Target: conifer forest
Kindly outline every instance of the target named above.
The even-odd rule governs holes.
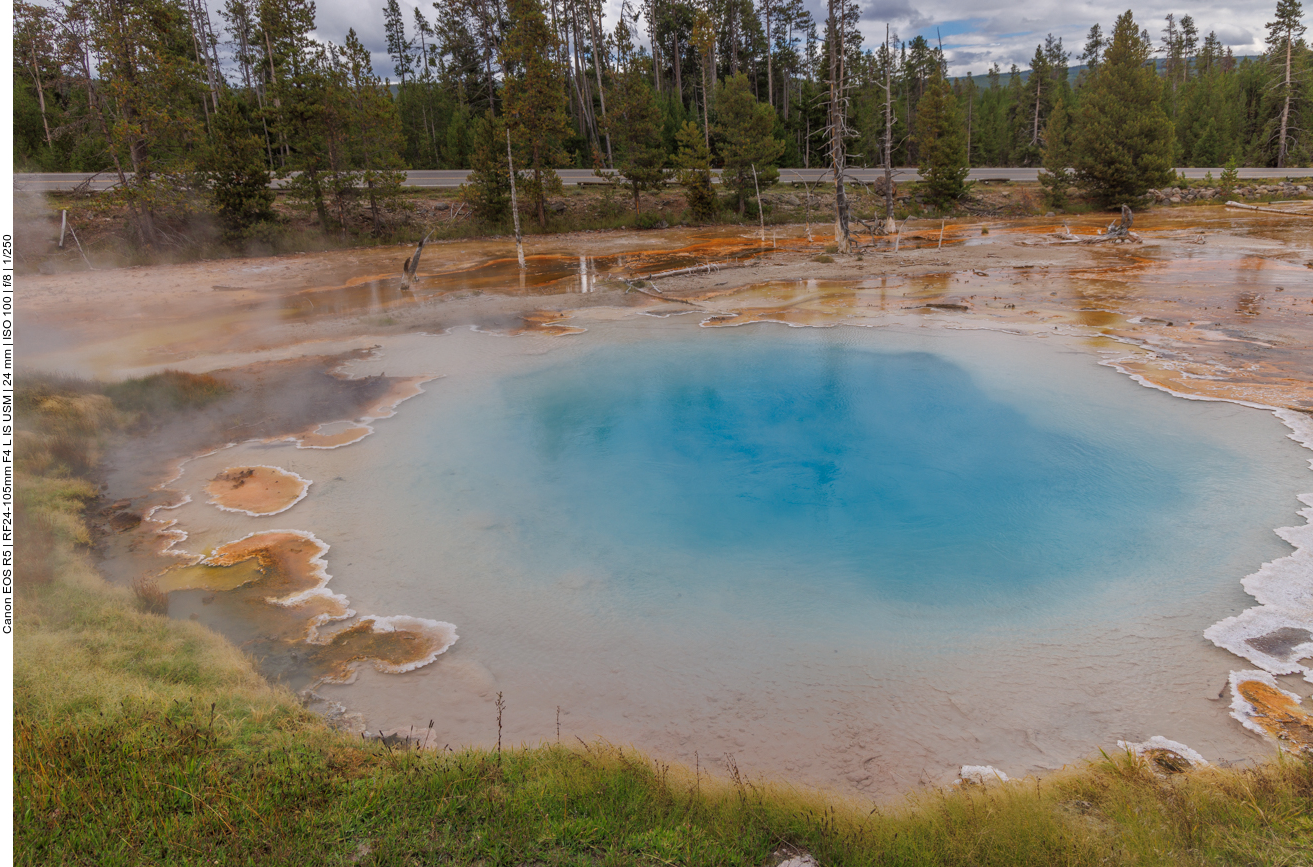
[[[271,208],[270,176],[286,178],[286,192],[328,225],[349,201],[378,217],[398,195],[405,169],[471,169],[467,197],[476,212],[495,218],[509,208],[509,165],[514,165],[524,215],[545,222],[543,202],[559,185],[556,168],[612,170],[636,205],[641,192],[679,181],[696,213],[697,192],[716,168],[732,208],[788,167],[833,168],[918,166],[932,197],[945,202],[963,194],[968,166],[1037,166],[1052,201],[1080,188],[1100,203],[1112,205],[1172,179],[1173,166],[1301,166],[1313,160],[1313,64],[1300,0],[1277,0],[1266,27],[1266,53],[1239,58],[1185,14],[1150,23],[1129,11],[1090,28],[1082,46],[1050,36],[1037,45],[1029,65],[950,76],[943,50],[922,36],[867,42],[858,26],[863,10],[858,0],[830,0],[820,21],[798,0],[627,0],[615,22],[605,21],[600,0],[444,0],[414,9],[389,0],[382,8],[389,60],[384,69],[352,29],[331,43],[318,34],[311,0],[226,0],[215,10],[203,0],[61,0],[45,6],[17,0],[15,14],[15,157],[18,170],[115,173],[143,239],[152,236],[152,213],[194,206],[196,188],[208,191],[208,204],[236,234],[260,224]]]

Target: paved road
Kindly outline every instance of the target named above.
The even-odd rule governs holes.
[[[117,177],[110,173],[90,174],[41,173],[13,175],[15,190],[36,191],[72,190],[84,184],[91,190],[109,189],[117,183]],[[407,173],[406,186],[420,188],[454,188],[464,182],[468,173],[463,170],[415,170]],[[1032,168],[973,168],[968,179],[976,181],[1004,181],[1035,182],[1039,170]],[[1313,169],[1272,169],[1240,168],[1240,179],[1251,179],[1313,176]],[[781,182],[814,182],[828,173],[821,169],[781,169]],[[560,171],[563,182],[568,185],[602,183],[603,179],[598,177],[590,170],[569,169]],[[1222,168],[1185,168],[1177,170],[1192,179],[1202,179],[1210,171],[1215,179],[1221,175]],[[883,174],[882,169],[851,169],[851,174],[861,181],[872,182]],[[898,179],[912,179],[917,176],[914,168],[894,169]],[[279,187],[283,182],[275,180],[272,185]]]

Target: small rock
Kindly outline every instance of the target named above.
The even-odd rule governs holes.
[[[1008,782],[1009,778],[1005,773],[990,766],[962,766],[959,773],[960,782],[968,784],[983,785],[994,782]]]
[[[1209,763],[1197,752],[1184,744],[1169,740],[1161,736],[1154,736],[1145,742],[1137,743],[1118,740],[1118,746],[1149,762],[1161,773],[1180,773],[1201,767],[1208,767]]]
[[[794,857],[782,862],[778,867],[820,867],[815,858],[810,854],[802,854],[804,855]]]
[[[819,867],[818,861],[809,853],[787,846],[782,846],[774,851],[766,863],[765,867]]]

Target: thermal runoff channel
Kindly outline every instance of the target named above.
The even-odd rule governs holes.
[[[482,705],[499,690],[511,704],[510,734],[528,740],[550,737],[558,704],[568,733],[641,743],[679,758],[731,752],[755,768],[892,790],[964,763],[989,763],[1016,774],[1077,760],[1098,743],[1163,734],[1223,757],[1254,749],[1215,700],[1231,659],[1201,637],[1211,623],[1246,606],[1238,578],[1290,550],[1271,530],[1293,521],[1307,478],[1306,453],[1270,413],[1226,403],[1186,401],[1139,385],[1077,346],[994,333],[882,329],[702,328],[652,321],[592,324],[579,336],[502,338],[465,332],[409,338],[386,349],[377,364],[445,373],[381,434],[340,453],[299,451],[289,467],[309,478],[336,479],[328,494],[298,506],[302,520],[328,542],[335,588],[367,607],[455,622],[462,640],[405,684],[367,677],[350,696],[390,725],[425,723],[439,707],[453,741],[484,742],[490,735]]]

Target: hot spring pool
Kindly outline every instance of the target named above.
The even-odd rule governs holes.
[[[273,463],[314,481],[307,498],[286,513],[265,519],[218,512],[200,496],[176,512],[196,552],[262,529],[302,528],[326,542],[331,585],[360,613],[407,614],[455,623],[461,639],[431,666],[395,676],[363,669],[355,684],[318,690],[367,714],[372,729],[428,724],[450,745],[496,741],[493,699],[503,693],[510,742],[555,739],[558,707],[562,737],[630,742],[669,758],[715,765],[728,753],[744,769],[881,794],[948,779],[959,764],[990,764],[1017,775],[1074,761],[1118,740],[1167,735],[1215,759],[1264,754],[1268,747],[1230,720],[1218,693],[1237,660],[1202,638],[1205,627],[1249,605],[1238,579],[1290,549],[1271,530],[1296,521],[1297,494],[1310,489],[1306,455],[1272,414],[1229,404],[1186,401],[1138,385],[1077,344],[987,332],[903,329],[696,328],[694,323],[640,318],[594,324],[579,337],[502,337],[466,332],[396,339],[358,373],[444,374],[360,443],[330,451],[248,443],[190,463],[177,486],[189,490],[228,465]]]

